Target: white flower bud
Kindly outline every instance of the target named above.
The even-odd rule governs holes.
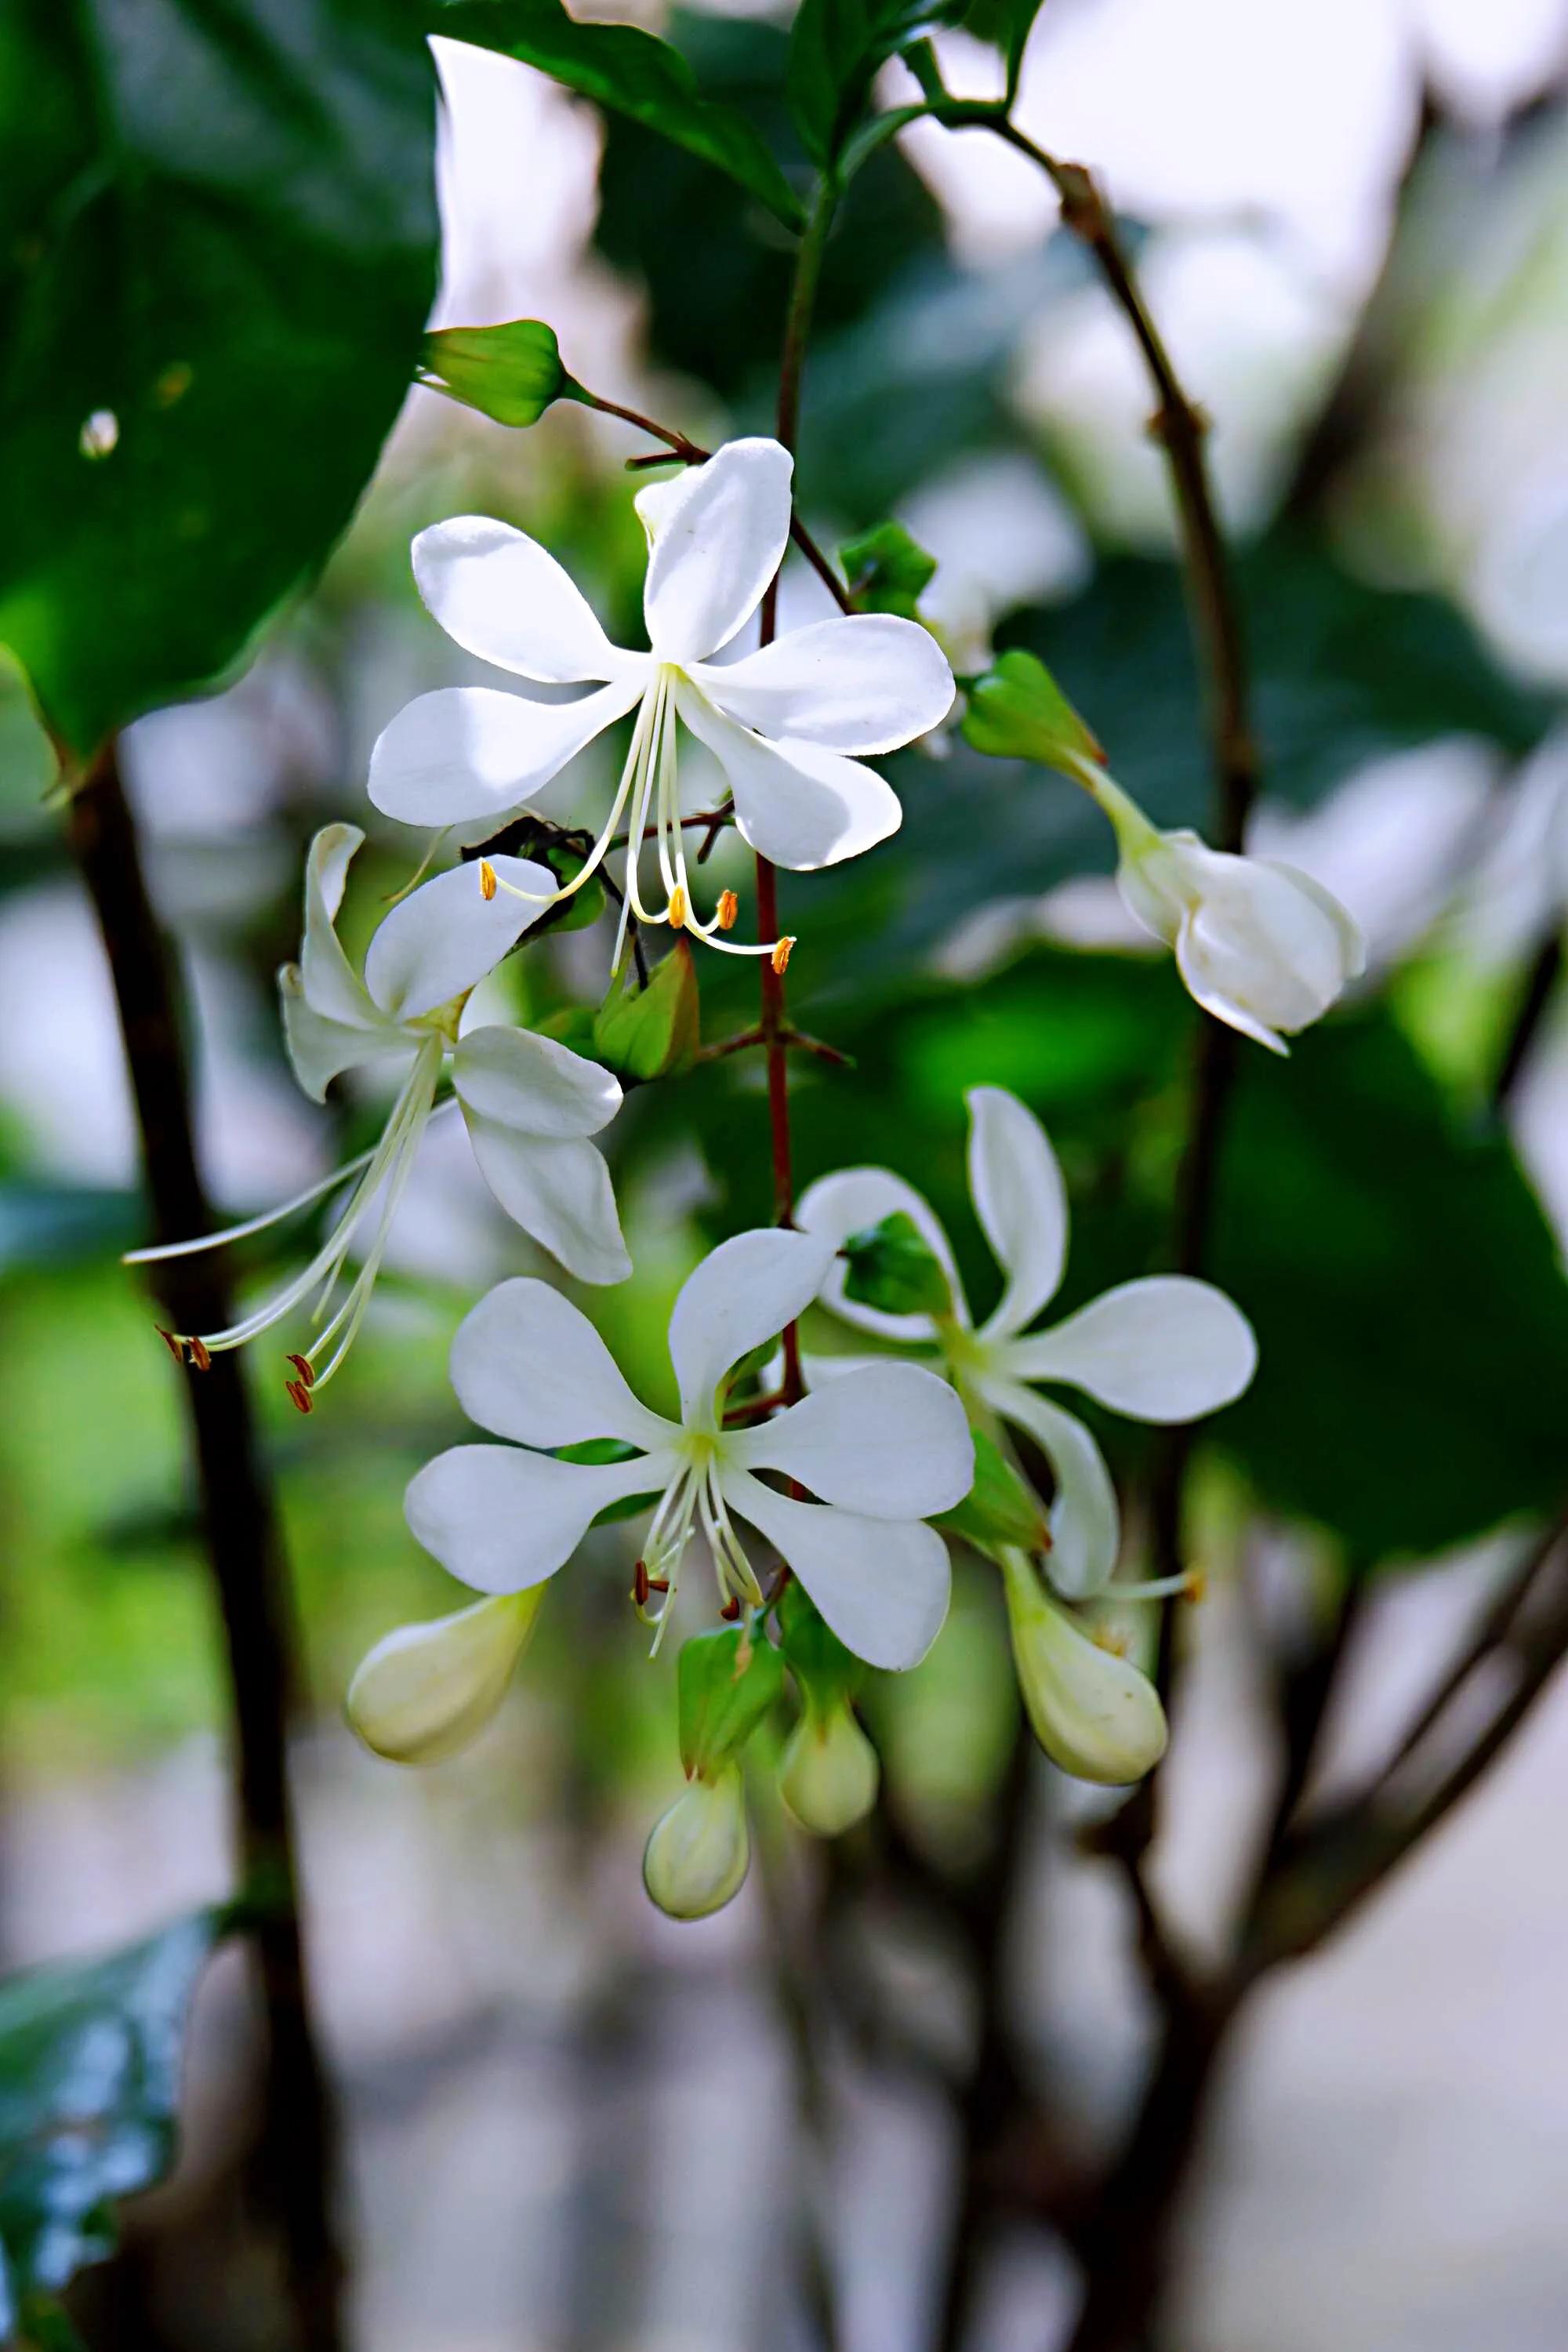
[[[519,1593],[489,1598],[441,1619],[401,1627],[385,1635],[364,1658],[351,1682],[345,1703],[349,1722],[364,1744],[388,1759],[409,1764],[427,1763],[452,1754],[474,1738],[495,1714],[531,1633],[545,1587],[542,1584]]]
[[[1010,1550],[1002,1559],[1016,1669],[1030,1723],[1042,1748],[1064,1771],[1087,1781],[1119,1786],[1137,1781],[1159,1761],[1168,1739],[1164,1711],[1153,1684],[1127,1660],[1090,1640],[1048,1597],[1025,1555]]]
[[[847,1703],[819,1710],[807,1706],[789,1739],[781,1763],[779,1787],[785,1806],[802,1829],[825,1838],[839,1835],[867,1815],[875,1804],[879,1784],[879,1764],[876,1750]]]
[[[646,1889],[652,1901],[669,1916],[692,1921],[721,1909],[740,1889],[749,1868],[750,1853],[742,1778],[738,1763],[724,1764],[710,1779],[697,1779],[656,1823],[645,1850],[643,1874]]]
[[[1365,966],[1364,945],[1358,927],[1340,903],[1311,877],[1285,864],[1214,851],[1190,831],[1160,834],[1146,826],[1132,834],[1119,825],[1123,853],[1117,877],[1123,899],[1139,920],[1173,949],[1180,975],[1194,1000],[1207,1012],[1279,1053],[1287,1051],[1279,1033],[1295,1033],[1319,1019]]]

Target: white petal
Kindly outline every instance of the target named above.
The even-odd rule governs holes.
[[[821,1500],[879,1519],[919,1519],[952,1507],[968,1493],[973,1479],[974,1450],[964,1411],[954,1391],[936,1375],[915,1365],[889,1361],[864,1368],[854,1379],[832,1382],[763,1425],[726,1436],[726,1456],[748,1468],[769,1467],[798,1480]]]
[[[811,1184],[795,1212],[798,1227],[828,1241],[836,1254],[848,1237],[899,1213],[908,1215],[948,1276],[958,1321],[966,1328],[970,1318],[948,1237],[924,1198],[893,1171],[874,1168],[841,1170]],[[900,1342],[929,1341],[937,1335],[933,1318],[922,1314],[895,1314],[845,1297],[847,1264],[834,1255],[821,1289],[822,1303],[852,1325]]]
[[[993,1409],[1032,1436],[1046,1453],[1057,1483],[1048,1519],[1053,1543],[1047,1564],[1052,1582],[1068,1598],[1081,1599],[1102,1589],[1113,1573],[1120,1547],[1120,1517],[1113,1484],[1099,1446],[1084,1423],[1029,1389],[1013,1381],[986,1382],[981,1393]]]
[[[374,1029],[333,1019],[316,1012],[308,1002],[300,966],[285,965],[278,974],[285,1042],[289,1060],[300,1087],[313,1100],[323,1102],[330,1081],[345,1069],[388,1059],[408,1056],[416,1048],[400,1025],[381,1020]]]
[[[374,1645],[356,1671],[346,1696],[346,1713],[356,1734],[376,1753],[401,1763],[424,1764],[449,1756],[468,1745],[495,1715],[533,1630],[542,1596],[538,1591],[487,1598],[443,1619],[395,1628]]]
[[[1192,923],[1184,922],[1175,942],[1175,961],[1184,984],[1202,1010],[1279,1055],[1288,1056],[1289,1049],[1279,1034],[1243,1003],[1226,992],[1204,952],[1202,943],[1195,940]]]
[[[795,871],[816,870],[865,852],[895,832],[901,823],[901,806],[892,788],[869,767],[816,745],[786,739],[772,743],[737,725],[687,681],[677,687],[677,708],[687,727],[717,758],[733,791],[737,825],[748,845],[775,864]]]
[[[595,1467],[570,1464],[506,1445],[471,1444],[450,1448],[416,1473],[405,1493],[405,1516],[416,1539],[460,1580],[485,1593],[516,1592],[541,1582],[571,1558],[597,1513],[615,1502],[658,1489],[662,1476],[649,1458]]]
[[[632,1265],[623,1239],[609,1172],[598,1150],[587,1140],[536,1137],[478,1116],[464,1104],[464,1115],[478,1166],[492,1193],[509,1215],[577,1279],[595,1285],[616,1284],[631,1275]]]
[[[939,724],[952,705],[953,680],[947,660],[931,634],[917,623],[892,615],[859,614],[828,619],[807,625],[731,665],[700,667],[690,673],[707,698],[742,726],[769,737],[786,737],[852,754],[883,753],[910,742]]]
[[[411,702],[384,730],[372,751],[367,787],[372,804],[398,822],[437,826],[490,819],[497,828],[518,809],[537,797],[578,751],[632,707],[641,695],[643,680],[635,676],[570,702],[546,704],[489,688],[451,688],[430,692]]]
[[[919,1664],[942,1628],[951,1594],[951,1570],[946,1547],[939,1534],[921,1523],[868,1518],[830,1506],[802,1503],[778,1495],[742,1470],[727,1468],[720,1473],[722,1489],[731,1507],[771,1541],[795,1574],[830,1628],[853,1653],[873,1666],[898,1671]]]
[[[1041,1124],[1016,1097],[1000,1087],[984,1086],[970,1089],[969,1177],[973,1204],[992,1250],[1007,1278],[1003,1298],[984,1328],[986,1336],[1005,1337],[1023,1328],[1053,1296],[1060,1282],[1067,1249],[1068,1217],[1067,1198],[1058,1163]]]
[[[613,1074],[552,1039],[524,1030],[486,1026],[466,1033],[458,1041],[453,1061],[453,1085],[467,1107],[483,1118],[524,1133],[548,1137],[582,1137],[598,1132],[614,1118],[622,1102],[622,1087]]]
[[[1163,1755],[1168,1734],[1163,1706],[1152,1682],[1126,1660],[1099,1647],[1048,1600],[1028,1565],[1015,1558],[1005,1565],[1010,1628],[1020,1688],[1036,1737],[1057,1765],[1075,1777],[1103,1785],[1127,1785],[1143,1777]]]
[[[365,837],[361,828],[350,824],[334,824],[320,829],[311,841],[305,866],[303,938],[299,965],[304,994],[312,1010],[327,1019],[372,1030],[382,1026],[382,1014],[350,964],[335,931],[335,919],[342,899],[349,865]]]
[[[617,677],[624,656],[610,642],[570,576],[548,551],[525,533],[491,518],[469,515],[421,530],[412,544],[415,578],[426,608],[454,641],[484,661],[539,682],[563,684]]]
[[[452,1385],[467,1415],[481,1427],[527,1446],[547,1449],[615,1438],[649,1450],[668,1446],[673,1426],[643,1406],[631,1391],[601,1337],[578,1308],[548,1285],[533,1278],[513,1278],[495,1287],[467,1315],[454,1337],[450,1364]]]
[[[731,638],[752,614],[781,563],[790,531],[793,459],[776,440],[749,438],[725,444],[709,461],[641,492],[636,501],[652,543],[645,587],[645,614],[651,646],[659,659],[678,663],[704,660]]]
[[[511,886],[487,900],[482,894],[477,863],[460,865],[423,884],[391,910],[372,939],[365,956],[365,983],[375,1004],[395,1020],[410,1021],[447,1004],[469,991],[497,965],[554,897],[558,886],[546,867],[503,855],[491,861],[499,879]]]
[[[1288,878],[1299,889],[1307,895],[1329,919],[1338,937],[1345,980],[1362,977],[1366,968],[1366,940],[1360,925],[1332,893],[1308,873],[1284,861],[1266,858],[1254,861]]]
[[[669,1325],[669,1347],[687,1425],[710,1430],[714,1424],[715,1397],[722,1378],[742,1357],[783,1331],[815,1298],[831,1256],[827,1244],[804,1233],[775,1229],[743,1232],[716,1247],[688,1277],[676,1300]]]
[[[1029,1335],[1006,1350],[1003,1361],[1008,1373],[1020,1379],[1070,1381],[1118,1412],[1152,1423],[1182,1423],[1213,1412],[1239,1396],[1252,1380],[1258,1359],[1257,1341],[1247,1319],[1224,1293],[1204,1281],[1169,1275],[1136,1280],[1116,1286],[1049,1331]]]

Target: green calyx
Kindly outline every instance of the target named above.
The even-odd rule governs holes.
[[[531,427],[557,398],[583,398],[581,388],[563,369],[555,331],[542,320],[522,320],[489,327],[443,329],[426,335],[417,380],[423,384],[508,426]]]
[[[1104,754],[1096,738],[1064,695],[1046,666],[1028,652],[1017,649],[1004,653],[986,672],[970,684],[962,733],[972,748],[989,756],[1021,758],[1066,774],[1079,783],[1086,782],[1085,769],[1102,765]]]
[[[678,1718],[681,1763],[689,1780],[712,1781],[733,1762],[783,1690],[784,1664],[779,1653],[759,1633],[735,1624],[691,1637],[682,1645],[678,1664]]]
[[[847,1237],[840,1252],[849,1265],[844,1286],[846,1297],[889,1313],[949,1316],[953,1307],[948,1276],[909,1214],[900,1210]]]

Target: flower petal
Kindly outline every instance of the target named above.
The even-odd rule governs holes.
[[[405,1491],[405,1517],[415,1538],[458,1580],[484,1593],[517,1592],[544,1580],[572,1556],[598,1512],[614,1503],[658,1488],[663,1473],[648,1457],[605,1466],[578,1465],[505,1445],[468,1444],[449,1449],[417,1472]]]
[[[708,461],[640,492],[636,502],[651,543],[645,589],[645,614],[651,646],[659,659],[676,663],[705,660],[732,637],[753,612],[782,562],[790,531],[793,458],[776,440],[746,437],[725,444]]]
[[[311,840],[305,869],[303,937],[299,965],[304,996],[313,1011],[329,1020],[373,1030],[383,1026],[383,1016],[349,962],[335,931],[335,919],[342,899],[349,865],[365,838],[363,830],[352,824],[335,824],[321,828]]]
[[[434,618],[455,642],[482,660],[540,683],[570,683],[612,679],[619,676],[626,656],[611,644],[586,602],[561,564],[529,535],[492,518],[468,515],[421,530],[412,543],[413,570],[421,597]]]
[[[1366,970],[1366,940],[1362,929],[1341,901],[1324,886],[1307,872],[1285,861],[1265,858],[1254,861],[1284,877],[1309,898],[1330,920],[1339,941],[1345,981],[1361,977]]]
[[[1285,1058],[1290,1051],[1281,1036],[1246,1005],[1228,994],[1190,920],[1184,921],[1176,938],[1174,953],[1178,972],[1189,993],[1203,1011]]]
[[[545,1450],[608,1438],[654,1450],[668,1447],[675,1427],[642,1405],[632,1392],[600,1335],[578,1308],[543,1281],[520,1276],[499,1284],[467,1314],[453,1339],[450,1364],[452,1384],[467,1415],[482,1428],[522,1444]]]
[[[496,827],[523,804],[537,797],[586,744],[631,709],[642,692],[643,679],[632,677],[572,701],[548,704],[489,688],[442,688],[416,698],[384,730],[372,751],[367,787],[372,804],[397,821],[416,825],[444,825],[492,819]]]
[[[316,1012],[306,996],[299,965],[281,966],[278,976],[285,1043],[291,1066],[302,1089],[315,1101],[324,1101],[329,1082],[345,1069],[395,1057],[407,1057],[416,1048],[400,1025],[384,1020],[374,1028],[342,1022]]]
[[[862,755],[889,751],[915,740],[940,723],[952,706],[954,689],[948,661],[929,632],[914,621],[886,614],[857,614],[823,620],[796,630],[733,664],[698,667],[689,673],[710,701],[747,730]]]
[[[1047,1456],[1057,1484],[1050,1508],[1049,1524],[1053,1543],[1047,1564],[1052,1582],[1069,1599],[1081,1599],[1100,1591],[1113,1575],[1120,1546],[1120,1515],[1114,1487],[1100,1448],[1084,1424],[1030,1389],[1013,1381],[984,1382],[982,1391],[985,1403],[1034,1438]]]
[[[812,1183],[796,1206],[797,1226],[831,1243],[834,1253],[820,1294],[823,1304],[848,1323],[893,1340],[910,1343],[931,1340],[936,1335],[936,1325],[929,1315],[891,1313],[847,1297],[843,1290],[849,1268],[836,1254],[849,1236],[900,1213],[908,1215],[948,1276],[958,1322],[967,1328],[970,1316],[948,1238],[928,1202],[915,1189],[891,1171],[875,1167],[840,1170]]]
[[[707,1429],[714,1427],[716,1393],[726,1372],[752,1349],[781,1333],[816,1297],[830,1258],[829,1245],[804,1233],[775,1229],[743,1232],[716,1247],[688,1277],[676,1300],[669,1325],[669,1347],[687,1426]]]
[[[945,1544],[937,1532],[921,1523],[867,1517],[824,1504],[807,1504],[780,1496],[739,1468],[724,1468],[720,1481],[729,1506],[771,1541],[796,1576],[832,1631],[853,1653],[873,1666],[891,1670],[912,1668],[927,1654],[945,1618],[951,1590],[951,1569]]]
[[[1069,1381],[1120,1413],[1152,1423],[1183,1423],[1213,1412],[1241,1395],[1255,1373],[1258,1349],[1250,1324],[1226,1295],[1206,1282],[1168,1275],[1131,1281],[1110,1290],[1049,1331],[1029,1335],[1006,1350],[1003,1360],[1007,1372],[1020,1379]]]
[[[464,1103],[464,1115],[476,1160],[488,1186],[507,1213],[579,1281],[605,1286],[625,1280],[633,1270],[621,1231],[611,1180],[603,1158],[588,1140],[530,1136],[475,1113]]]
[[[985,1085],[970,1089],[969,1176],[974,1207],[989,1244],[1007,1279],[1003,1297],[983,1329],[986,1337],[1007,1337],[1026,1326],[1054,1294],[1060,1282],[1067,1250],[1068,1211],[1060,1169],[1043,1127],[1023,1103],[1004,1088]]]
[[[1163,1755],[1168,1735],[1163,1706],[1152,1682],[1128,1661],[1097,1645],[1049,1601],[1028,1564],[1014,1555],[1003,1563],[1011,1633],[1020,1688],[1036,1738],[1058,1767],[1077,1778],[1104,1785],[1127,1785],[1143,1777]]]
[[[862,853],[896,832],[901,823],[902,808],[893,789],[872,769],[818,745],[785,739],[770,742],[737,725],[687,680],[677,684],[677,710],[690,730],[719,760],[734,795],[737,826],[749,845],[775,864],[795,871],[815,871]]]
[[[614,1118],[623,1100],[621,1085],[610,1072],[556,1041],[530,1031],[489,1025],[465,1033],[458,1040],[453,1061],[453,1085],[465,1105],[480,1118],[525,1134],[557,1138],[582,1137],[598,1132]]]
[[[365,956],[365,982],[374,1003],[394,1020],[410,1022],[464,995],[496,966],[557,894],[557,882],[545,866],[503,855],[490,861],[500,880],[511,886],[485,899],[476,864],[460,865],[422,885],[393,908],[372,938]]]
[[[963,1409],[953,1389],[933,1373],[913,1364],[888,1361],[864,1368],[853,1380],[833,1381],[763,1425],[726,1436],[726,1455],[746,1467],[771,1467],[800,1481],[822,1501],[883,1521],[924,1518],[957,1505],[974,1480],[974,1448]]]

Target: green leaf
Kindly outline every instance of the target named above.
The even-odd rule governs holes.
[[[1103,760],[1101,746],[1037,656],[1016,648],[1002,655],[970,688],[962,733],[972,748],[984,755],[1023,758],[1078,780],[1075,764]]]
[[[706,1779],[736,1757],[782,1691],[784,1669],[780,1654],[758,1633],[735,1624],[694,1636],[683,1643],[678,1664],[678,1696],[680,1756],[688,1778]]]
[[[0,431],[7,472],[0,549],[0,640],[16,651],[50,727],[80,756],[136,714],[207,684],[237,662],[268,614],[321,564],[368,478],[412,374],[437,277],[433,78],[418,23],[392,0],[172,0],[134,39],[115,11],[16,0],[0,28]]]
[[[162,2179],[174,2159],[182,2047],[190,1997],[224,1926],[223,1914],[209,1908],[181,1920],[145,1940],[99,1959],[40,1968],[0,1986],[0,2337],[9,2337],[35,2308],[33,2298],[53,2296],[82,2266],[105,2258],[116,2243],[115,2201]]]
[[[555,331],[542,320],[521,320],[488,327],[447,329],[430,332],[425,339],[420,380],[430,388],[508,426],[532,426],[557,398],[574,396],[579,390],[562,366]]]
[[[917,619],[919,599],[937,571],[936,562],[916,541],[902,524],[890,520],[878,525],[840,545],[839,552],[850,595],[858,610]]]
[[[955,21],[963,13],[963,0],[802,0],[792,31],[787,85],[791,106],[804,145],[818,163],[832,166],[866,110],[876,75],[885,62],[935,26]]]
[[[846,1297],[888,1313],[948,1316],[953,1309],[948,1276],[908,1213],[895,1211],[876,1223],[847,1237],[840,1252],[849,1265],[844,1286]]]
[[[688,64],[671,46],[636,26],[577,21],[558,0],[429,0],[424,15],[426,30],[489,48],[528,62],[581,94],[651,129],[728,174],[792,230],[803,226],[802,208],[768,148],[745,118],[727,106],[702,97]]]
[[[963,17],[964,30],[1000,49],[1006,62],[1009,97],[1016,91],[1025,49],[1044,0],[969,0]]]
[[[990,1554],[1000,1545],[1038,1553],[1048,1549],[1049,1533],[1042,1503],[985,1431],[973,1430],[975,1452],[975,1478],[969,1495],[953,1508],[932,1520],[932,1524]]]
[[[700,1008],[695,963],[689,941],[680,937],[656,968],[646,989],[639,985],[635,971],[629,969],[602,1004],[594,1021],[594,1044],[596,1055],[623,1076],[647,1081],[686,1071],[695,1060],[700,1038]]]

